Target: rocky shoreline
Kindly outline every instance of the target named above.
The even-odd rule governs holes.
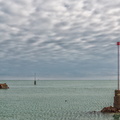
[[[105,107],[100,111],[103,113],[120,113],[120,109],[110,106],[109,107]]]

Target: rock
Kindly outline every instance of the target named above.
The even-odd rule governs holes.
[[[110,106],[109,107],[105,107],[100,111],[103,113],[120,113],[120,110],[114,107]]]
[[[119,120],[120,116],[120,114],[115,113],[113,116],[114,120]]]
[[[5,83],[1,84],[0,85],[0,89],[8,89],[9,88],[7,84]]]

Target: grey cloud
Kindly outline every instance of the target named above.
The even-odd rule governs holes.
[[[120,10],[119,6],[119,1],[115,0],[114,2],[105,0],[106,1],[100,0],[101,1],[95,0],[88,1],[84,0],[79,1],[77,0],[73,1],[69,0],[66,1],[62,0],[52,1],[54,0],[34,0],[36,1],[30,0],[25,1],[21,0],[5,1],[1,0],[0,5],[1,6],[0,13],[0,38],[1,36],[0,43],[0,58],[6,60],[10,60],[15,59],[32,61],[37,64],[41,61],[46,61],[49,63],[54,60],[64,62],[69,62],[73,61],[73,63],[80,61],[80,62],[85,61],[89,63],[88,61],[93,59],[97,60],[96,62],[103,60],[107,61],[111,58],[110,62],[114,61],[114,58],[112,59],[113,54],[116,54],[114,49],[116,48],[114,44],[118,41],[120,37],[119,32],[120,28],[119,23],[120,18],[118,14]]]

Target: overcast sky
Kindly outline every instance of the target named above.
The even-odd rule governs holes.
[[[0,79],[33,79],[34,73],[38,74],[37,75],[37,79],[78,79],[82,80],[93,79],[103,79],[110,80],[110,79],[117,80],[117,49],[116,42],[120,40],[120,0],[0,0]]]

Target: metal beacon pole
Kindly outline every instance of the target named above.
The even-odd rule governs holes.
[[[119,78],[119,48],[120,42],[117,42],[118,52],[118,56],[117,54],[118,59],[117,63],[118,61],[118,83],[117,81],[118,86],[117,84],[118,87],[115,91],[114,101],[113,106],[112,108],[112,106],[106,107],[105,107],[100,111],[103,113],[119,113],[119,114],[115,114],[112,116],[116,119],[113,120],[118,120],[120,116],[120,86],[119,83],[120,85]]]
[[[118,50],[118,88],[119,89],[115,90],[114,103],[114,107],[120,109],[120,93],[119,82],[120,84],[119,79],[119,48],[120,42],[117,42]]]

